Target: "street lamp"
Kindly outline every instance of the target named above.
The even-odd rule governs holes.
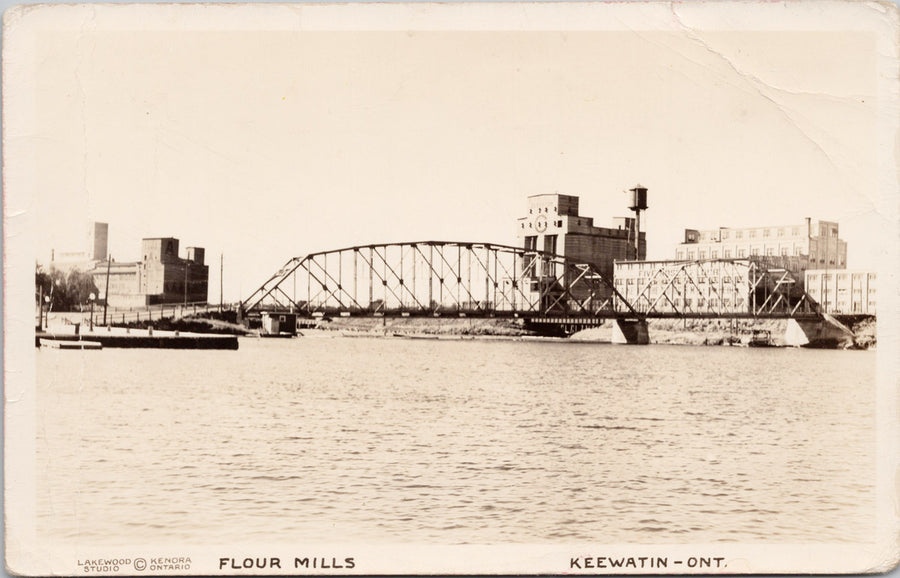
[[[89,298],[91,308],[90,313],[90,331],[93,332],[94,326],[94,304],[96,297],[95,293],[90,293]]]
[[[46,295],[44,297],[44,301],[47,305],[46,314],[46,322],[45,326],[49,329],[49,317],[50,301],[50,297]],[[43,305],[42,308],[43,310]],[[43,314],[42,317],[43,319]]]

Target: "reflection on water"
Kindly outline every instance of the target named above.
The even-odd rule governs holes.
[[[140,350],[38,351],[38,498],[40,535],[61,542],[104,544],[183,539],[195,544],[275,538],[279,540],[462,543],[779,541],[815,542],[865,540],[874,529],[874,353],[856,352],[488,341],[438,341],[391,339],[243,340],[238,352]]]

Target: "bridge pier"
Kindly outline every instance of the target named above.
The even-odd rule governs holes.
[[[854,334],[846,327],[834,319],[825,318],[817,320],[803,320],[789,319],[785,334],[785,341],[788,346],[797,346],[831,348],[852,346],[854,342]]]
[[[647,320],[638,320],[616,319],[612,327],[612,343],[617,344],[631,344],[642,345],[649,344],[649,334]]]

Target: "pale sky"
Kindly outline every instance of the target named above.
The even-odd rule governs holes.
[[[649,188],[649,211],[642,217],[650,258],[671,258],[685,228],[792,224],[809,217],[839,221],[851,269],[876,266],[885,216],[879,209],[876,127],[879,91],[875,36],[868,31],[704,31],[691,28],[545,31],[326,31],[182,30],[165,22],[146,30],[91,28],[40,32],[34,63],[34,130],[27,141],[36,162],[37,261],[47,262],[51,250],[80,250],[88,220],[109,222],[109,249],[116,260],[138,260],[141,237],[175,236],[185,246],[205,246],[210,272],[210,301],[218,301],[218,258],[225,255],[225,300],[243,299],[291,256],[359,244],[437,239],[515,244],[515,220],[525,212],[527,195],[556,192],[581,196],[581,214],[606,227],[614,216],[628,215],[624,190],[639,183]]]

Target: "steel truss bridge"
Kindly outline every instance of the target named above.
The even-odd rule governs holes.
[[[399,316],[521,317],[534,323],[587,326],[609,319],[688,318],[820,318],[820,308],[799,287],[787,270],[764,267],[760,262],[746,259],[641,263],[636,274],[629,273],[627,264],[621,264],[622,276],[614,283],[610,272],[602,272],[595,264],[576,262],[555,254],[498,244],[474,242],[424,241],[356,246],[314,253],[290,259],[241,304],[241,314],[250,317],[265,311],[296,312],[300,317],[345,316]]]

